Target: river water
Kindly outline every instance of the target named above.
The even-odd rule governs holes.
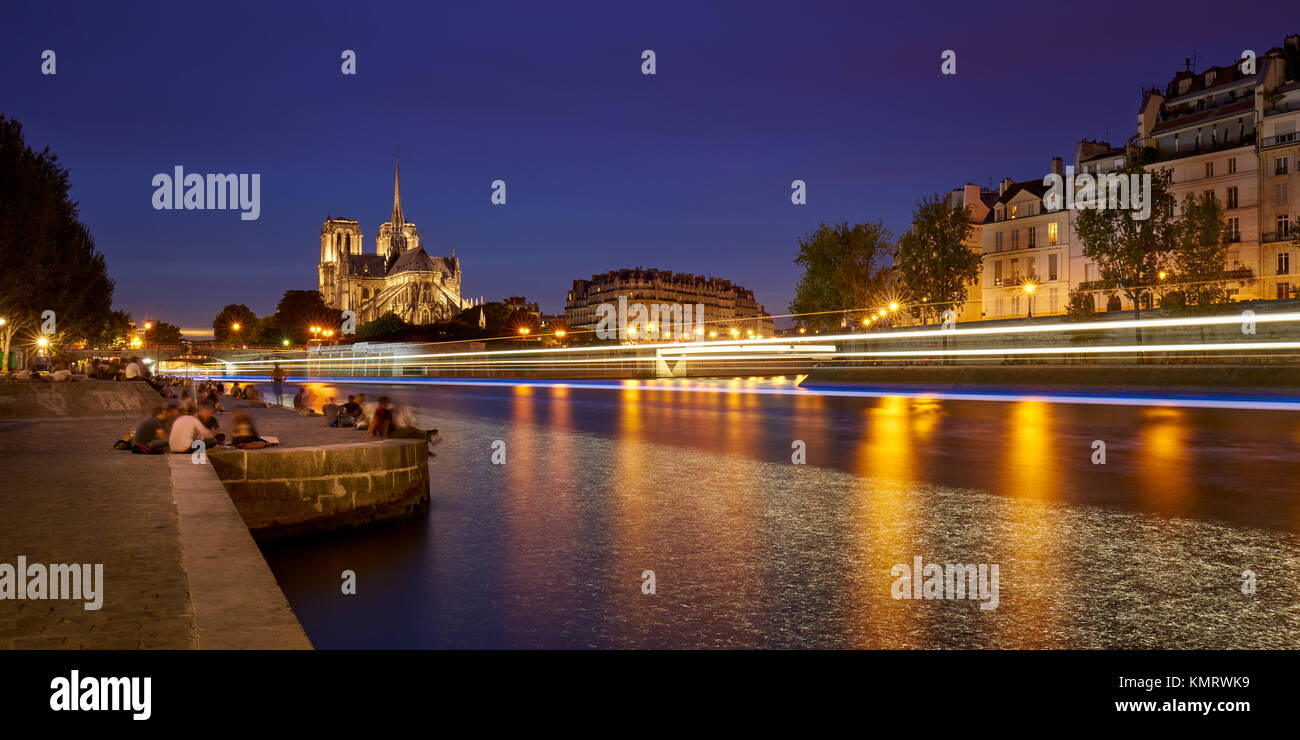
[[[787,380],[642,383],[599,388],[559,385],[314,385],[319,393],[381,392],[419,408],[420,423],[442,430],[431,463],[431,509],[414,520],[281,541],[265,548],[269,563],[313,643],[320,648],[727,648],[760,647],[896,648],[1298,648],[1300,637],[1300,412],[1064,403],[1038,398],[950,400],[906,396],[842,397],[795,391]],[[998,566],[997,601],[894,598],[899,564],[913,565],[917,556],[925,563]],[[355,571],[357,594],[343,595],[341,573]]]

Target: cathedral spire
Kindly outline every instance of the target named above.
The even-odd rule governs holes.
[[[393,212],[391,221],[394,231],[398,231],[404,223],[400,200],[400,158],[395,156],[395,176]]]

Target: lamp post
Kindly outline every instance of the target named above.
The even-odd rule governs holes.
[[[1027,318],[1032,318],[1032,305],[1033,295],[1037,287],[1033,281],[1026,281],[1022,286],[1027,298]]]

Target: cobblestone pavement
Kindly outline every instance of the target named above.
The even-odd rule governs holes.
[[[81,600],[0,600],[0,649],[108,649],[129,648],[172,649],[193,647],[194,628],[187,579],[183,566],[167,456],[136,455],[113,449],[112,442],[135,424],[130,419],[110,418],[0,422],[0,562],[16,566],[18,555],[26,556],[28,563],[103,563],[103,607],[97,611],[86,611]]]

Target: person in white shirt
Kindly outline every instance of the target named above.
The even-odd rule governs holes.
[[[135,358],[132,358],[130,362],[126,366],[124,370],[124,378],[127,380],[143,380],[142,374],[140,366]]]
[[[195,442],[201,442],[205,449],[211,449],[219,443],[207,427],[196,417],[192,415],[182,415],[173,422],[168,439],[170,451],[174,453],[187,453],[193,451]]]

